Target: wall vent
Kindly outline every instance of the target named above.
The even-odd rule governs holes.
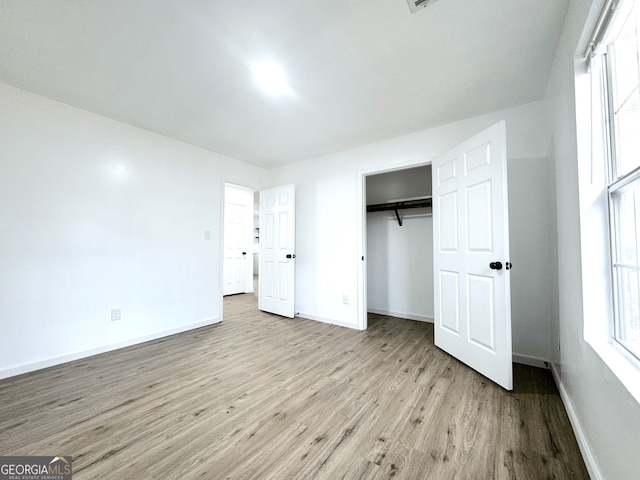
[[[438,0],[407,0],[409,6],[412,13],[415,13],[422,8],[423,8],[433,3]]]

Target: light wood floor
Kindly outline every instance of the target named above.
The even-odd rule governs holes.
[[[515,392],[508,393],[433,346],[432,325],[372,314],[367,331],[361,332],[302,319],[285,319],[257,311],[254,295],[226,297],[224,323],[36,372],[0,381],[0,455],[73,455],[74,479],[364,479],[582,479],[589,478],[558,393],[548,371],[515,365]]]

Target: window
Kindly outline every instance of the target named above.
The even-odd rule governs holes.
[[[593,83],[597,85],[602,103],[602,126],[604,151],[608,161],[608,180],[607,191],[610,214],[611,263],[614,313],[613,338],[633,355],[640,360],[640,31],[640,0],[628,0],[619,2],[603,14],[605,31],[594,34],[594,38],[602,38],[598,45],[590,45],[597,54],[593,61],[592,75],[599,77]]]

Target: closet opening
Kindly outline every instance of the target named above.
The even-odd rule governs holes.
[[[433,220],[431,203],[432,187],[431,164],[394,171],[365,175],[366,218],[364,224],[366,257],[364,286],[366,290],[366,312],[433,323],[434,313],[433,259]]]

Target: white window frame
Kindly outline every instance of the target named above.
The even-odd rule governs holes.
[[[629,0],[618,5],[617,17],[603,37],[603,42],[606,46],[606,52],[602,53],[602,69],[604,73],[602,80],[600,94],[603,100],[603,110],[602,127],[604,131],[605,154],[607,158],[608,171],[607,194],[609,209],[610,256],[613,296],[613,312],[612,339],[630,353],[636,360],[640,362],[640,351],[627,343],[621,336],[621,303],[622,294],[618,286],[619,279],[618,270],[623,267],[617,257],[619,236],[615,196],[620,191],[640,177],[640,161],[636,168],[626,173],[621,173],[618,167],[619,157],[619,133],[615,115],[615,106],[614,50],[613,45],[615,40],[622,29],[623,23],[631,15],[632,8],[640,8],[640,3],[636,0]]]
[[[613,197],[620,191],[627,186],[640,178],[640,168],[633,169],[633,171],[610,184],[608,188],[608,194],[610,217],[611,253],[612,276],[614,313],[613,317],[614,321],[613,328],[613,340],[617,342],[640,362],[640,350],[629,344],[621,337],[621,311],[622,295],[618,287],[619,278],[617,270],[621,268],[633,268],[640,270],[639,266],[628,266],[621,263],[617,256],[618,246],[617,248],[616,225],[616,205]]]
[[[640,360],[616,339],[616,316],[614,304],[614,246],[611,234],[613,230],[613,213],[609,196],[625,181],[614,179],[612,157],[614,150],[611,139],[615,132],[615,126],[609,116],[611,98],[607,86],[611,80],[608,69],[599,61],[606,60],[606,45],[610,44],[614,31],[619,31],[624,13],[622,9],[631,5],[624,0],[605,0],[604,9],[598,20],[585,53],[586,70],[576,69],[576,107],[579,157],[585,158],[590,150],[591,162],[579,164],[581,217],[581,248],[583,275],[584,338],[640,404]],[[636,3],[636,8],[640,8],[640,0],[629,0]],[[584,142],[590,137],[590,146]]]

